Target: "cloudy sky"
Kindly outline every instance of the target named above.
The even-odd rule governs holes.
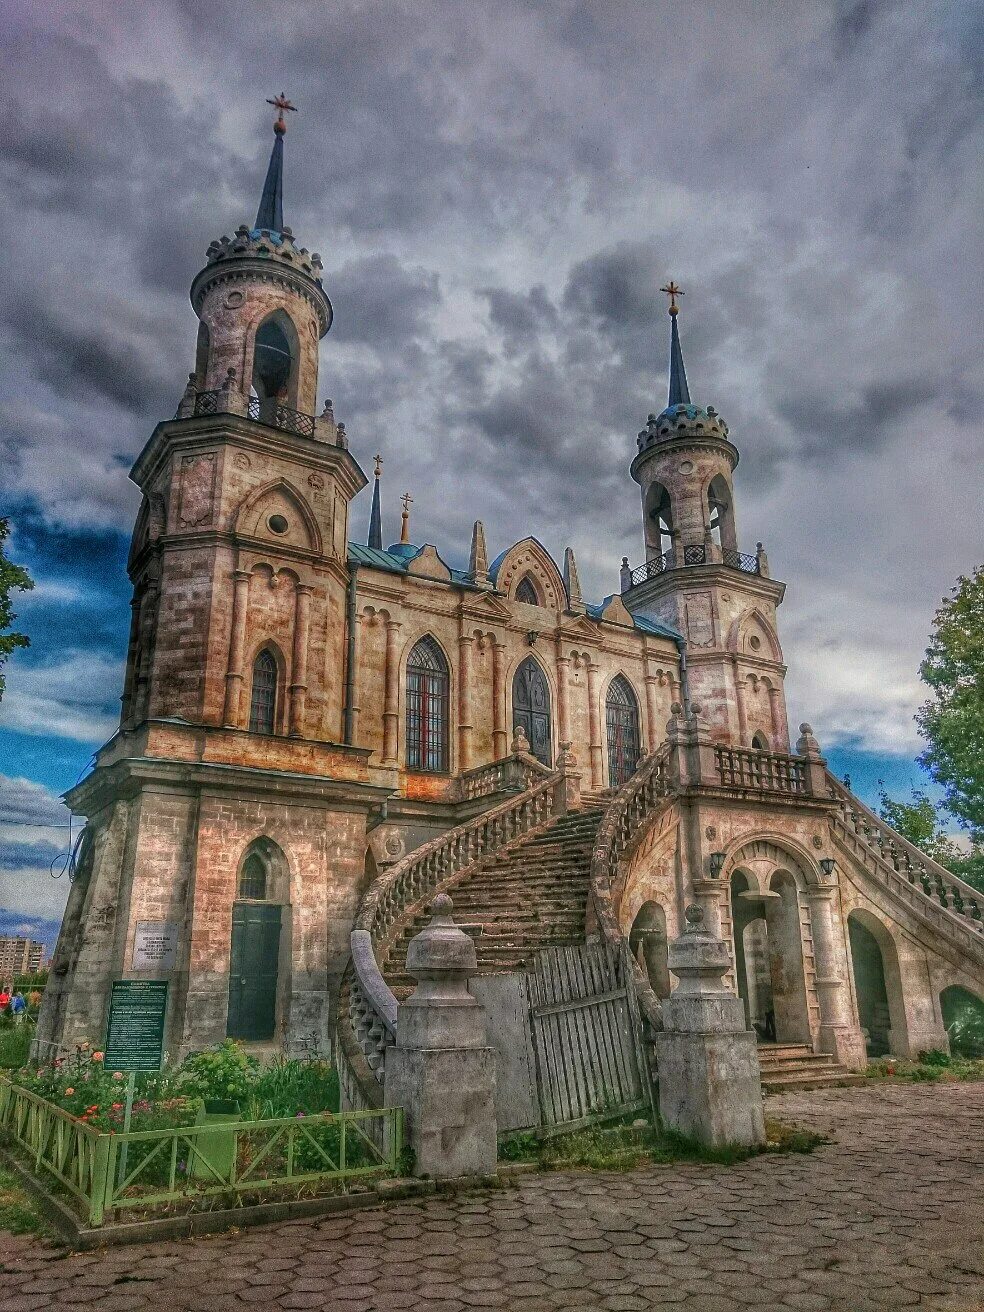
[[[272,137],[268,96],[284,88],[297,105],[287,139],[285,216],[302,243],[321,253],[336,321],[322,348],[322,381],[365,469],[377,447],[385,455],[385,531],[397,537],[399,493],[414,492],[413,536],[461,563],[474,517],[485,520],[493,552],[532,531],[557,555],[574,546],[586,591],[597,599],[617,588],[619,558],[643,559],[638,490],[627,474],[638,428],[664,404],[668,323],[659,287],[671,274],[687,289],[681,326],[693,398],[720,408],[742,453],[736,488],[741,547],[765,541],[774,573],[790,585],[780,616],[792,723],[809,717],[838,769],[849,769],[869,799],[880,776],[903,790],[918,779],[913,711],[921,698],[917,670],[935,608],[957,577],[980,561],[982,26],[975,0],[589,2],[538,0],[231,3],[6,0],[2,74],[0,329],[0,511],[13,517],[12,554],[31,568],[39,587],[18,606],[33,647],[10,662],[0,725],[0,923],[33,925],[58,917],[66,889],[47,869],[69,839],[57,794],[75,781],[116,722],[128,612],[124,556],[138,497],[126,473],[157,420],[172,414],[193,360],[196,323],[186,293],[210,240],[254,216]],[[356,528],[369,517],[364,494],[354,506]]]

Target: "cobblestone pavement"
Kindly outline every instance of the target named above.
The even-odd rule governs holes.
[[[984,1296],[984,1084],[876,1086],[785,1095],[768,1101],[769,1114],[826,1131],[836,1142],[811,1154],[761,1157],[735,1167],[684,1165],[638,1169],[625,1174],[583,1172],[524,1177],[516,1188],[414,1202],[222,1236],[64,1256],[33,1239],[0,1235],[0,1312],[73,1307],[112,1312],[323,1308],[338,1312],[462,1312],[466,1309],[550,1310],[603,1309],[609,1312],[669,1308],[687,1312],[858,1312],[915,1307],[941,1312],[982,1312]]]

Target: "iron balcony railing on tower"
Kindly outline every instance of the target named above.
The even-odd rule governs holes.
[[[622,572],[622,593],[630,589],[673,569],[716,563],[745,573],[758,575],[762,573],[761,557],[757,554],[742,553],[736,550],[725,550],[709,548],[705,545],[694,545],[681,548],[673,548],[630,570],[626,564]]]
[[[274,400],[263,400],[251,395],[246,401],[246,414],[249,419],[280,430],[308,437],[315,436],[315,417],[278,403]],[[195,398],[194,417],[230,413],[228,406],[229,393],[226,388],[198,392]]]

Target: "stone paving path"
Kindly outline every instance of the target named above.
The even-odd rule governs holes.
[[[32,1239],[0,1235],[0,1312],[88,1307],[108,1312],[325,1308],[335,1312],[447,1312],[501,1308],[513,1312],[597,1309],[613,1312],[666,1308],[689,1312],[861,1312],[916,1307],[937,1312],[980,1312],[984,1307],[984,1083],[975,1084],[874,1086],[787,1094],[768,1100],[769,1114],[824,1130],[836,1141],[808,1156],[769,1156],[734,1167],[685,1165],[639,1169],[625,1174],[584,1172],[525,1177],[517,1188],[419,1202],[214,1237],[65,1256]]]

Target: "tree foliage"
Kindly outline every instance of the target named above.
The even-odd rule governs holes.
[[[6,660],[15,649],[27,647],[30,642],[26,635],[11,630],[16,616],[12,608],[11,595],[13,591],[25,591],[33,589],[34,583],[26,569],[9,560],[6,555],[4,545],[9,533],[9,522],[7,518],[0,517],[0,699],[6,687],[2,668]]]
[[[914,790],[909,801],[893,799],[882,789],[879,795],[880,801],[879,814],[895,831],[953,874],[984,893],[984,845],[974,843],[969,853],[963,851],[953,839],[944,832],[938,808],[924,792]]]
[[[919,761],[945,790],[946,807],[969,832],[975,845],[984,845],[984,564],[969,577],[962,576],[935,616],[933,634],[919,673],[934,695],[919,708],[916,719],[927,745]]]

